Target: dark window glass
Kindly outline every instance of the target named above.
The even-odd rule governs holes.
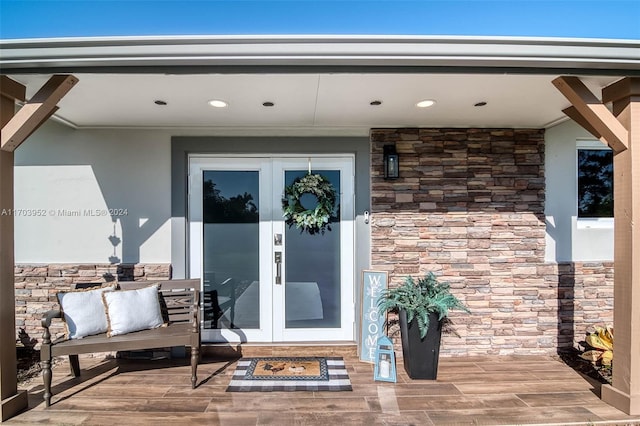
[[[204,251],[203,258],[204,288],[204,327],[209,329],[226,328],[259,328],[260,301],[259,294],[259,171],[216,171],[212,170],[203,172],[203,231]]]
[[[578,217],[585,218],[613,217],[613,155],[611,150],[601,149],[578,149]]]

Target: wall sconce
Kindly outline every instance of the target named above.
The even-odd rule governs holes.
[[[384,179],[395,179],[399,178],[399,157],[395,149],[395,145],[384,145],[383,148],[384,175]]]

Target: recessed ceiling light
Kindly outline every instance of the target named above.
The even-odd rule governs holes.
[[[224,108],[228,106],[228,103],[222,100],[217,99],[213,99],[208,102],[209,105],[216,108]]]
[[[163,100],[156,100],[153,102],[157,105],[162,106],[166,106],[167,104],[167,102]]]
[[[265,107],[273,107],[275,105],[274,102],[267,101],[262,103],[262,105]]]
[[[382,104],[382,101],[378,100],[373,100],[375,101],[371,101],[370,104],[372,106],[378,106]]]
[[[480,101],[482,102],[478,102],[473,105],[476,107],[481,107],[487,105],[487,102],[485,101]]]
[[[426,99],[428,100],[423,100],[416,103],[416,107],[421,108],[427,108],[432,106],[437,102],[434,100]]]

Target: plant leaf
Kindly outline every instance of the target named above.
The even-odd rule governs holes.
[[[420,278],[416,281],[410,276],[406,277],[405,281],[397,287],[383,291],[378,301],[379,310],[382,315],[387,311],[406,310],[408,322],[416,318],[422,339],[426,335],[429,323],[429,313],[437,313],[439,321],[447,317],[450,310],[460,310],[469,313],[468,309],[450,290],[450,285],[445,282],[439,282],[436,276],[431,272],[424,277]]]
[[[598,334],[595,333],[588,335],[585,340],[588,345],[596,349],[606,350],[610,350],[613,349],[613,345],[614,344],[603,341]]]
[[[602,351],[594,350],[588,350],[590,351],[586,351],[582,354],[579,356],[582,358],[589,361],[594,362],[598,361],[601,357],[603,353]]]

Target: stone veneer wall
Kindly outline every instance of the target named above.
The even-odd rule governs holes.
[[[613,288],[614,266],[613,262],[577,262],[571,263],[552,264],[553,273],[546,277],[550,286],[558,285],[559,332],[560,331],[558,347],[569,347],[584,340],[586,331],[592,330],[595,325],[613,325]]]
[[[471,315],[452,313],[454,329],[459,336],[445,335],[441,349],[443,355],[530,354],[548,354],[583,339],[587,324],[600,323],[612,317],[612,264],[545,264],[545,227],[544,130],[535,129],[415,129],[375,129],[371,130],[372,216],[372,269],[389,271],[391,285],[397,285],[408,275],[418,276],[430,271],[450,282],[453,290],[471,308]],[[400,179],[384,180],[382,175],[383,147],[394,143],[400,158]]]
[[[40,324],[43,314],[49,310],[58,308],[56,294],[60,291],[68,291],[73,283],[88,283],[120,281],[166,280],[171,278],[171,266],[167,264],[122,264],[118,265],[102,264],[52,264],[48,265],[15,265],[16,320],[16,330],[19,335],[22,328],[27,335],[22,334],[22,339],[41,341],[43,329]],[[64,327],[60,322],[52,326],[52,335],[59,336],[64,335]]]

